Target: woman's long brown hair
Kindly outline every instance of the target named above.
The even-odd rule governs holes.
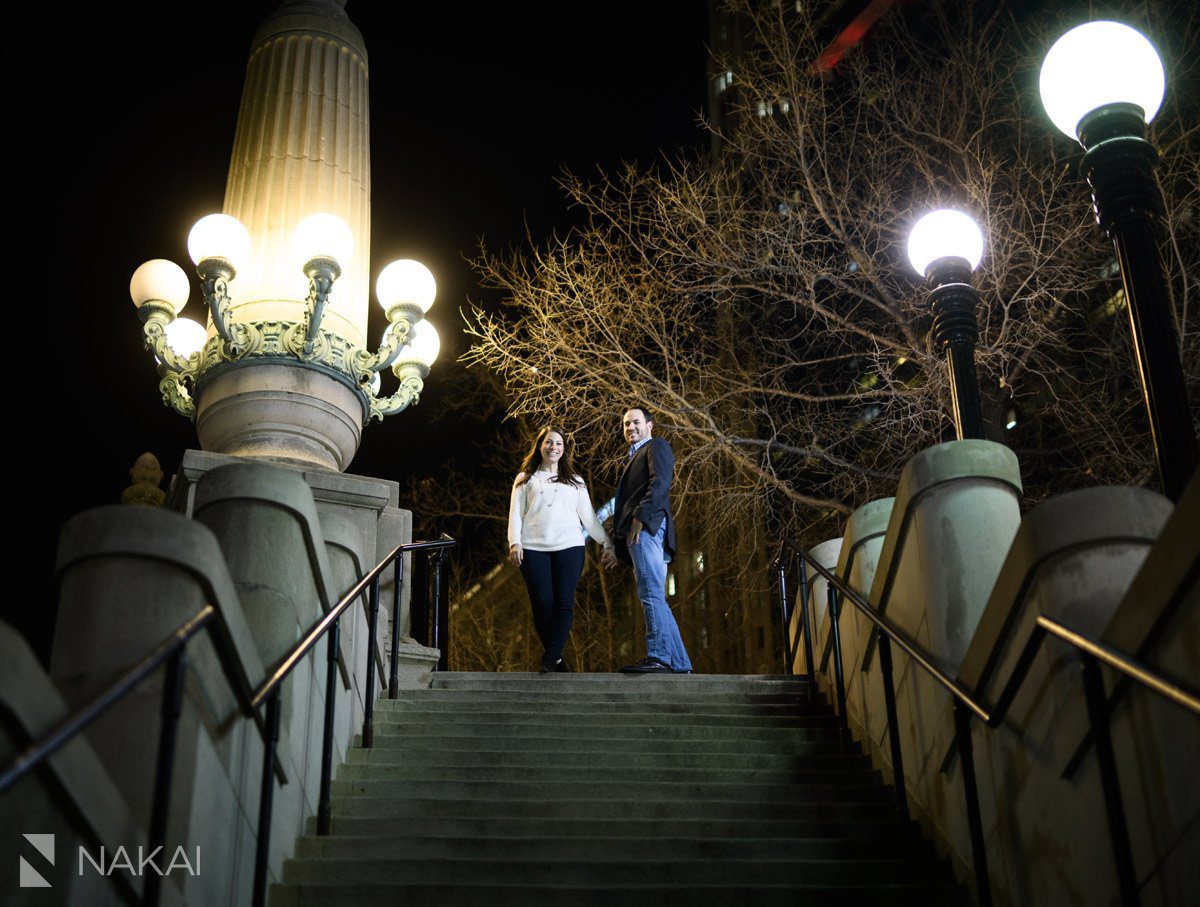
[[[551,480],[573,485],[583,485],[576,477],[576,470],[573,460],[572,449],[573,445],[569,435],[560,428],[553,425],[546,425],[540,429],[529,451],[519,467],[520,476],[516,482],[517,486],[524,485],[542,464],[541,445],[550,432],[556,432],[563,438],[563,453],[559,461],[557,475]]]

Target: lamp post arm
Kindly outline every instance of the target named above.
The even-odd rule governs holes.
[[[423,386],[423,382],[428,373],[428,368],[422,363],[412,360],[404,360],[393,368],[393,372],[400,380],[400,387],[395,393],[387,397],[379,398],[372,395],[370,402],[370,419],[382,419],[400,412],[410,406],[418,403]]]
[[[303,356],[310,356],[323,318],[323,313],[334,283],[341,275],[341,268],[335,259],[318,255],[304,265],[304,272],[309,281],[309,291],[306,301],[305,330],[303,349]]]
[[[378,352],[372,354],[365,350],[356,351],[352,367],[362,380],[370,380],[371,373],[380,372],[393,365],[405,345],[411,340],[414,324],[422,319],[423,313],[418,306],[406,303],[401,303],[390,308],[387,313],[389,322],[393,327],[387,332]]]
[[[174,309],[168,303],[152,300],[142,304],[137,311],[143,323],[143,334],[144,348],[150,351],[159,360],[162,368],[185,376],[190,379],[198,369],[202,353],[197,352],[186,358],[179,355],[170,346],[165,333],[166,327],[175,320]]]
[[[228,291],[228,284],[237,274],[231,262],[225,258],[212,257],[201,260],[197,267],[197,273],[201,280],[201,288],[204,299],[218,333],[235,356],[245,350],[249,344],[249,335],[244,325],[232,322],[229,313],[231,301]]]

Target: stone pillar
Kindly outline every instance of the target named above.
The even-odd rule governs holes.
[[[205,451],[342,471],[353,460],[368,414],[366,397],[344,366],[355,350],[365,348],[369,302],[370,184],[367,56],[361,35],[336,0],[285,0],[258,30],[252,45],[227,182],[224,211],[240,220],[250,232],[251,248],[230,286],[232,320],[255,326],[255,340],[243,358],[208,368],[196,383],[196,430]],[[354,234],[354,249],[334,286],[311,360],[300,360],[287,351],[283,336],[288,325],[304,322],[308,283],[292,246],[294,230],[305,216],[329,212],[345,220]]]

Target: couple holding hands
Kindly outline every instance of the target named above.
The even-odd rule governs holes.
[[[622,417],[623,435],[629,444],[628,461],[617,485],[613,518],[614,545],[597,517],[583,479],[575,471],[569,437],[555,425],[541,428],[513,484],[508,525],[509,559],[521,569],[531,602],[535,628],[544,648],[540,673],[567,672],[562,654],[573,620],[573,600],[584,562],[584,532],[603,546],[602,565],[612,569],[619,559],[632,566],[646,623],[647,657],[620,670],[624,673],[691,673],[691,664],[665,596],[667,567],[675,552],[675,528],[668,497],[673,478],[674,456],[667,441],[652,437],[653,423],[648,409],[640,405],[628,409]]]

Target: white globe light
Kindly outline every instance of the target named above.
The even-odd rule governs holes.
[[[317,257],[331,258],[344,267],[348,265],[354,249],[354,238],[352,230],[346,222],[336,215],[328,213],[317,213],[304,218],[297,227],[293,235],[293,249],[303,263]]]
[[[907,248],[909,259],[914,269],[924,277],[930,263],[943,257],[954,256],[966,259],[973,270],[978,265],[982,257],[984,244],[982,231],[972,218],[960,211],[949,209],[940,209],[927,214],[920,219],[911,231]]]
[[[238,269],[249,256],[250,238],[248,231],[236,218],[222,214],[211,214],[200,219],[193,227],[188,238],[188,252],[195,265],[208,258],[218,257],[227,259]]]
[[[437,289],[435,279],[427,267],[417,261],[409,259],[402,259],[391,262],[380,273],[376,283],[376,295],[381,306],[386,311],[401,303],[411,303],[419,306],[422,312],[428,312],[434,301]]]
[[[1125,24],[1109,21],[1095,21],[1073,28],[1058,39],[1047,54],[1040,73],[1039,86],[1043,106],[1056,127],[1072,138],[1078,138],[1077,126],[1085,115],[1103,106],[1121,102],[1137,104],[1144,110],[1146,122],[1150,121],[1160,108],[1165,88],[1165,76],[1160,58],[1146,37]]]
[[[427,367],[431,367],[436,360],[440,351],[440,338],[436,329],[428,320],[423,320],[413,325],[409,343],[401,350],[399,358],[411,358],[423,363]]]
[[[189,280],[183,269],[171,261],[163,259],[153,259],[145,262],[136,269],[130,281],[130,294],[135,306],[141,307],[146,301],[159,300],[172,306],[173,310],[177,313],[185,306],[190,294]]]
[[[202,349],[206,341],[207,333],[205,328],[194,320],[183,318],[178,318],[164,328],[164,333],[168,344],[177,355],[186,358]]]

